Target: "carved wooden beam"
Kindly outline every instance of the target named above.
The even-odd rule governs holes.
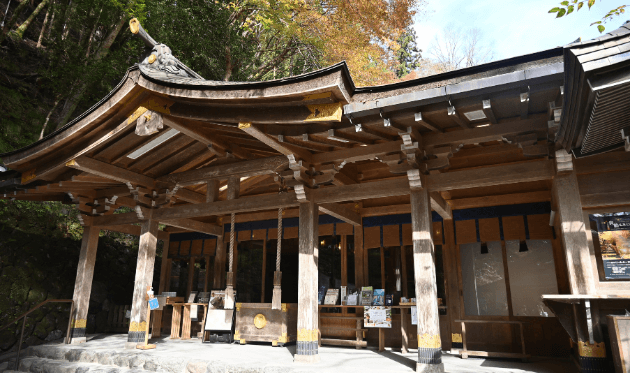
[[[212,224],[205,223],[190,219],[176,219],[172,220],[160,221],[160,222],[166,225],[184,229],[195,232],[199,232],[221,237],[223,234],[223,227]]]
[[[417,112],[419,113],[415,113],[414,118],[417,123],[434,132],[439,133],[443,133],[444,131],[438,126],[426,120],[423,116],[421,112]]]
[[[169,127],[173,128],[198,141],[209,147],[212,152],[219,156],[226,156],[226,152],[232,154],[236,157],[242,159],[251,159],[255,158],[255,155],[243,149],[235,143],[227,141],[218,135],[209,136],[200,131],[194,129],[182,124],[181,122],[175,119],[164,116],[164,123]]]
[[[374,144],[376,140],[363,138],[351,133],[346,133],[339,131],[334,130],[336,129],[328,129],[328,139],[332,139],[332,140],[341,142],[345,141],[346,142],[351,142],[366,145]]]
[[[461,118],[457,112],[455,107],[453,106],[449,106],[448,109],[448,115],[460,126],[465,129],[469,129],[473,127],[468,123],[462,118]]]
[[[493,110],[491,106],[491,102],[488,98],[488,100],[483,100],[482,103],[483,112],[492,124],[496,124],[498,123],[495,115]]]
[[[307,162],[311,163],[312,154],[308,150],[304,150],[278,141],[274,139],[250,123],[239,123],[239,129],[247,133],[260,141],[284,155],[291,156],[297,159],[301,159]]]
[[[156,189],[161,182],[144,175],[140,174],[103,162],[83,156],[71,161],[66,164],[69,167],[81,170],[102,177],[124,183],[129,183],[142,186],[151,189]],[[194,203],[205,201],[205,196],[182,188],[179,188],[176,194],[179,199]],[[168,182],[162,184],[168,184]]]
[[[163,176],[158,178],[157,181],[183,186],[194,185],[204,183],[211,179],[218,179],[225,180],[232,176],[245,177],[273,174],[288,167],[290,161],[284,156],[278,156],[274,157],[262,158],[247,161],[243,161],[207,167]]]
[[[447,145],[473,144],[490,141],[501,140],[508,136],[517,135],[534,131],[547,132],[548,128],[545,114],[534,116],[532,115],[530,119],[503,123],[486,127],[477,127],[469,130],[461,131],[455,131],[444,133],[428,133],[423,136],[423,144],[425,148]]]
[[[331,203],[327,204],[320,204],[319,207],[320,211],[344,221],[355,226],[361,226],[362,223],[361,216],[358,212],[339,204],[335,203]]]
[[[443,219],[452,219],[452,212],[451,207],[442,197],[439,192],[430,192],[431,205],[432,209],[438,213]]]
[[[66,163],[66,166],[86,172],[95,175],[117,181],[123,183],[131,183],[140,185],[149,188],[156,188],[155,180],[149,177],[115,166],[87,157],[83,156]]]

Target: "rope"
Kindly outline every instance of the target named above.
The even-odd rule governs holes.
[[[230,242],[230,246],[229,267],[229,272],[232,272],[233,266],[234,247],[235,239],[235,213],[231,213],[231,221]]]
[[[277,250],[276,267],[276,271],[280,271],[281,253],[281,249],[282,227],[282,217],[283,209],[279,207],[278,212],[278,223],[277,244]]]

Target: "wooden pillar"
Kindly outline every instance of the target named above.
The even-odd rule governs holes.
[[[583,213],[576,174],[573,168],[572,157],[563,150],[557,150],[556,155],[556,167],[557,173],[553,179],[552,190],[553,205],[556,210],[556,218],[555,229],[559,230],[568,272],[570,290],[572,294],[586,294],[591,295],[596,293],[596,289],[591,260],[586,226]],[[593,372],[606,371],[607,367],[606,348],[599,325],[594,322],[590,328],[587,322],[591,312],[591,300],[582,300],[579,305],[573,304],[574,317],[580,366],[584,372]]]
[[[158,290],[155,294],[160,294],[163,292],[167,291],[167,283],[170,282],[169,269],[170,259],[168,259],[168,252],[170,241],[170,234],[168,239],[163,241],[163,246],[161,266],[160,275],[160,280]]]
[[[428,189],[412,188],[410,197],[411,205],[412,233],[415,281],[418,322],[417,328],[418,338],[418,362],[416,366],[416,372],[443,372],[444,368],[441,357],[441,345],[437,296],[436,272],[434,259],[435,255],[432,237],[432,219]]]
[[[138,343],[144,342],[145,338],[146,330],[147,313],[146,288],[152,285],[154,265],[156,250],[158,227],[158,222],[153,220],[146,220],[141,225],[141,231],[135,279],[128,339],[125,348],[129,348],[134,349]]]
[[[168,258],[168,252],[170,241],[170,234],[169,238],[163,241],[162,259],[161,264],[159,285],[155,295],[159,295],[163,292],[167,291],[167,284],[170,280],[169,271],[168,272],[170,261]],[[163,311],[161,310],[155,310],[151,320],[153,321],[151,336],[153,337],[157,337],[161,336],[161,334]]]
[[[294,362],[314,363],[320,360],[318,353],[318,307],[317,303],[318,289],[318,265],[317,261],[318,251],[318,207],[312,200],[299,205],[299,267],[298,290],[298,330],[296,354],[294,358]]]
[[[74,309],[73,320],[71,320],[71,343],[74,344],[86,342],[86,326],[91,289],[100,230],[96,227],[89,226],[85,226],[82,240],[76,279],[73,297],[74,305]]]
[[[215,255],[213,275],[213,289],[225,288],[224,280],[225,276],[225,260],[226,254],[223,236],[217,237]],[[219,193],[219,180],[211,180],[207,182],[206,202],[214,202],[218,201]],[[218,216],[217,222],[223,229],[223,218]],[[209,271],[208,267],[205,271]]]
[[[210,275],[210,256],[208,255],[209,256],[205,256],[205,272],[204,281],[203,292],[208,292],[208,286]]]
[[[260,302],[265,304],[265,297],[266,277],[267,255],[267,239],[263,240],[263,244],[262,251],[263,251],[262,268],[261,290],[261,298]]]
[[[594,294],[595,289],[586,229],[584,221],[580,196],[575,172],[571,167],[571,171],[559,171],[553,179],[552,193],[559,223],[557,227],[559,229],[566,259],[571,293],[576,294]],[[564,169],[566,170],[566,163],[570,162],[564,161]]]
[[[187,286],[185,302],[188,302],[188,300],[193,288],[194,275],[195,269],[195,259],[196,258],[192,257],[189,259],[188,266],[188,273]]]
[[[445,268],[446,284],[446,303],[451,332],[451,349],[463,349],[461,324],[454,320],[460,320],[464,318],[461,312],[460,289],[458,274],[459,273],[457,260],[458,256],[455,240],[455,232],[454,221],[451,219],[446,219],[443,221],[444,227],[443,233],[446,243],[443,247],[443,255]]]
[[[360,226],[354,226],[354,247],[355,283],[356,287],[360,290],[363,285],[365,284],[364,279],[364,262],[365,258],[363,246],[363,229],[362,225]]]
[[[170,290],[171,279],[172,267],[173,260],[169,258],[167,261],[167,265],[166,280],[164,286],[165,287],[161,290],[164,292],[169,292]]]

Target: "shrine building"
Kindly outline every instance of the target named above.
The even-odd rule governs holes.
[[[408,81],[372,87],[356,87],[345,62],[302,75],[261,82],[207,81],[175,58],[168,47],[153,40],[134,19],[129,28],[148,45],[146,58],[131,68],[109,94],[71,122],[29,146],[0,155],[7,171],[0,173],[0,198],[76,204],[84,230],[77,273],[69,342],[84,343],[91,286],[100,230],[138,234],[140,242],[126,347],[131,348],[161,334],[176,339],[211,339],[206,331],[210,291],[221,291],[232,318],[229,339],[237,343],[268,342],[270,347],[296,343],[295,362],[319,362],[318,346],[367,347],[417,349],[417,372],[443,372],[442,351],[468,356],[527,358],[531,356],[575,357],[582,372],[598,372],[630,362],[629,328],[630,280],[630,23],[593,40]],[[367,287],[384,290],[388,305],[372,314],[361,298]],[[160,274],[153,292],[167,296],[159,310],[148,311],[147,287],[152,285],[154,270]],[[158,240],[163,241],[162,267],[154,268]],[[342,289],[342,298],[328,303],[328,289]]]

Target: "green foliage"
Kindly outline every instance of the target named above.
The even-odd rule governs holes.
[[[548,13],[556,13],[556,18],[560,18],[566,15],[571,14],[575,10],[575,6],[577,6],[577,11],[579,11],[583,6],[585,2],[583,1],[575,0],[567,1],[565,0],[560,3],[561,7],[555,7],[549,10]],[[603,33],[605,30],[605,26],[603,24],[624,13],[627,5],[621,5],[609,11],[602,19],[602,20],[591,23],[591,25],[597,25],[598,32]],[[588,0],[587,4],[589,9],[594,5],[596,0]]]
[[[418,47],[416,41],[416,34],[413,27],[408,27],[398,40],[399,48],[396,54],[396,57],[398,61],[398,66],[396,69],[396,76],[400,78],[410,73],[420,66],[421,56],[421,51]]]
[[[74,207],[56,202],[39,202],[0,200],[0,327],[4,325],[19,315],[47,299],[72,299],[83,230],[76,218],[78,210]],[[93,280],[93,284],[100,283],[105,285],[110,304],[131,304],[138,248],[138,237],[114,232],[102,231],[99,240]],[[27,321],[26,340],[32,334],[43,340],[53,329],[66,331],[68,305],[46,305],[30,315]],[[21,323],[0,334],[0,351],[10,349],[15,344]],[[90,313],[98,312],[100,308],[90,305]],[[160,269],[160,261],[158,257],[155,266]]]

